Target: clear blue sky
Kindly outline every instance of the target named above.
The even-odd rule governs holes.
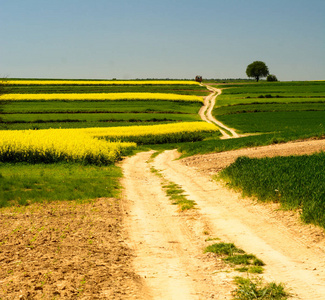
[[[319,0],[136,0],[0,0],[0,76],[27,78],[114,78],[122,79],[143,78],[192,78],[199,74],[206,78],[246,78],[245,72],[247,65],[256,60],[263,60],[267,65],[271,73],[276,75],[279,80],[312,80],[325,79],[325,0]]]

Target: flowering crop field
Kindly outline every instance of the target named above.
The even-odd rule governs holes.
[[[199,102],[203,103],[203,98],[198,96],[192,95],[165,94],[163,93],[87,93],[69,94],[65,93],[61,94],[52,93],[50,94],[7,94],[0,96],[0,100],[6,101],[37,100],[67,100],[71,101],[78,100],[87,100],[85,101],[94,100],[112,100],[110,101],[119,100],[159,100],[176,101],[180,101]]]
[[[125,154],[136,147],[135,141],[141,144],[198,140],[202,138],[202,134],[219,131],[216,126],[203,122],[187,122],[183,123],[160,125],[105,128],[63,129],[32,130],[0,131],[0,162],[19,162],[24,161],[32,163],[37,163],[42,162],[49,163],[61,161],[99,164],[110,164],[120,159],[121,155]]]
[[[110,142],[93,138],[82,130],[46,129],[48,130],[34,130],[0,131],[0,162],[19,162],[23,161],[31,163],[50,163],[62,161],[73,162],[79,162],[89,164],[111,164],[120,159],[123,154],[136,147],[135,143]]]
[[[11,85],[200,85],[197,81],[178,80],[124,80],[126,81],[118,80],[6,80],[4,84]]]
[[[131,141],[140,144],[153,144],[170,143],[202,140],[204,137],[204,133],[215,133],[219,131],[218,127],[212,124],[204,122],[181,122],[183,123],[162,124],[158,125],[146,126],[118,127],[106,128],[88,128],[83,130],[93,137],[109,140],[114,140]]]

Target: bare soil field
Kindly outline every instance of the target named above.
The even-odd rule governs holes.
[[[73,202],[57,202],[31,205],[26,207],[18,207],[4,208],[0,210],[0,299],[141,299],[141,279],[132,270],[130,266],[132,254],[124,242],[122,226],[122,218],[119,203],[116,199],[103,198],[80,204]]]

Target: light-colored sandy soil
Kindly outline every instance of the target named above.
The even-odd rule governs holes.
[[[134,267],[137,272],[146,282],[147,292],[143,294],[143,299],[231,299],[231,292],[234,288],[231,274],[224,272],[228,269],[221,261],[208,254],[203,253],[204,247],[208,246],[207,237],[204,233],[210,230],[198,211],[179,212],[177,207],[172,205],[161,185],[160,179],[150,171],[151,164],[146,163],[153,152],[146,152],[127,159],[123,162],[124,176],[123,184],[126,188],[124,198],[127,217],[125,222],[126,228],[129,232],[129,247],[135,251]]]
[[[146,298],[151,299],[231,299],[231,292],[235,287],[232,281],[233,276],[242,274],[228,269],[218,257],[202,253],[207,244],[206,237],[217,237],[226,242],[234,243],[239,247],[263,260],[266,264],[264,278],[268,281],[284,282],[292,294],[292,299],[324,299],[325,291],[325,237],[324,230],[310,225],[304,225],[300,221],[298,212],[279,211],[276,204],[259,204],[252,199],[242,199],[241,195],[226,188],[222,183],[211,180],[208,172],[218,170],[222,167],[209,168],[219,161],[215,153],[205,162],[206,156],[174,160],[180,155],[175,151],[166,151],[147,164],[151,152],[140,153],[133,157],[127,158],[123,164],[125,193],[125,210],[128,214],[126,221],[129,237],[129,245],[135,252],[134,267],[136,271],[146,282]],[[186,191],[188,198],[196,201],[198,209],[190,212],[180,212],[170,202],[161,187],[159,178],[150,172],[151,165],[160,170],[165,178],[180,185]],[[276,145],[272,153],[276,155],[285,153],[286,145]],[[323,149],[324,141],[315,141],[318,145],[313,147]],[[310,150],[299,150],[297,154],[310,152]],[[291,144],[287,144],[288,152],[292,152]],[[266,155],[262,146],[260,156]],[[239,154],[234,151],[232,161]],[[314,141],[303,144],[308,148],[308,144]],[[257,148],[250,151],[257,153]],[[232,156],[228,153],[228,160]]]

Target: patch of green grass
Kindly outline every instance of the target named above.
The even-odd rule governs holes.
[[[233,292],[234,299],[243,300],[263,299],[264,300],[283,300],[287,299],[291,295],[285,291],[285,288],[283,284],[277,284],[273,282],[265,284],[261,279],[252,278],[254,279],[240,277],[236,277],[235,282],[238,287]]]
[[[0,163],[0,207],[15,205],[26,205],[30,203],[59,200],[82,200],[93,199],[101,197],[118,197],[120,190],[119,178],[122,176],[120,168],[114,166],[101,167],[95,166],[87,166],[69,163],[45,164],[32,164],[17,163],[13,164],[7,163]]]
[[[184,194],[185,192],[180,186],[170,181],[167,181],[163,176],[160,171],[156,169],[153,167],[151,167],[151,172],[158,176],[162,179],[162,186],[165,190],[167,195],[172,202],[173,205],[178,205],[182,211],[194,208],[196,204],[195,201],[187,199],[187,196]]]
[[[220,242],[209,246],[205,248],[205,252],[210,252],[215,253],[219,255],[225,256],[226,255],[223,259],[224,262],[234,265],[241,265],[241,267],[234,269],[241,272],[259,273],[263,273],[264,269],[261,267],[265,265],[263,261],[257,258],[252,254],[246,254],[243,250],[236,247],[233,243],[228,243]]]
[[[223,260],[225,260],[227,262],[237,265],[246,265],[263,266],[265,265],[264,262],[259,259],[257,259],[255,255],[251,254],[244,254],[246,253],[242,254],[231,255]]]
[[[325,151],[321,153],[310,155],[267,158],[257,159],[245,157],[240,157],[231,165],[220,173],[220,177],[231,184],[230,186],[242,190],[244,195],[256,197],[262,201],[273,201],[281,203],[282,207],[286,209],[301,209],[301,218],[307,223],[312,223],[325,228],[325,204],[324,200],[325,182]]]
[[[236,253],[244,253],[244,251],[243,250],[238,248],[232,243],[228,243],[220,242],[206,247],[205,252],[210,252],[218,254],[222,254],[232,256]]]

